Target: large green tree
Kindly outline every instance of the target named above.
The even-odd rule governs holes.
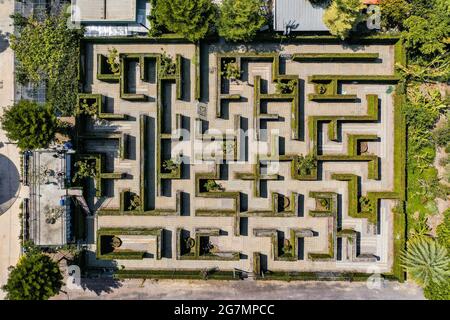
[[[45,148],[52,142],[59,127],[59,122],[51,106],[47,105],[43,106],[27,100],[22,100],[5,110],[3,115],[0,119],[2,127],[6,132],[7,137],[11,140],[17,142],[19,148],[23,150],[31,150],[41,148]]]
[[[411,11],[411,7],[410,3],[406,0],[381,0],[380,3],[381,14],[382,22],[382,26],[386,28],[396,28],[400,30],[403,29],[403,22],[409,15]]]
[[[263,9],[264,1],[260,0],[224,0],[220,8],[220,17],[218,23],[218,29],[219,35],[230,41],[250,41],[266,22],[266,20]]]
[[[361,11],[364,5],[360,0],[333,0],[329,7],[325,11],[323,17],[323,21],[325,25],[329,28],[331,34],[335,35],[339,37],[344,40],[349,37],[350,33],[354,26],[362,20],[362,15]]]
[[[448,280],[450,273],[449,267],[450,261],[446,248],[434,240],[424,236],[410,241],[408,242],[407,251],[402,252],[401,258],[402,264],[407,270],[409,275],[420,285],[426,287],[433,284],[441,284]]]
[[[22,256],[18,263],[15,267],[12,267],[6,284],[1,288],[7,293],[6,298],[10,300],[46,300],[58,293],[63,283],[62,281],[63,277],[57,264],[44,254],[32,252]]]
[[[179,34],[191,41],[195,42],[205,37],[210,32],[217,17],[217,6],[210,0],[157,0],[152,15],[154,24],[164,27],[169,31]]]
[[[18,63],[16,70],[17,80],[23,84],[28,82],[35,83],[46,81],[47,85],[47,101],[58,111],[63,114],[71,114],[76,104],[76,95],[78,88],[79,40],[84,32],[80,29],[70,29],[67,25],[68,15],[62,10],[60,14],[50,15],[41,21],[32,16],[25,18],[17,14],[12,17],[17,31],[16,35],[11,36],[11,47],[15,52],[15,56]]]

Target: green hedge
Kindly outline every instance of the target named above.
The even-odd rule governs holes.
[[[292,55],[292,61],[307,62],[317,62],[315,61],[324,62],[340,62],[342,61],[347,62],[357,61],[355,62],[364,61],[373,61],[379,58],[379,53],[297,53]]]

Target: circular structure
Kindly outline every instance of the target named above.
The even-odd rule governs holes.
[[[0,214],[2,214],[8,210],[12,205],[16,201],[18,192],[20,188],[20,175],[17,168],[13,162],[7,157],[3,155],[0,155]]]

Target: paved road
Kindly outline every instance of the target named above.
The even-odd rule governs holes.
[[[6,282],[8,271],[8,266],[16,264],[20,253],[19,232],[20,234],[19,209],[20,199],[16,199],[12,201],[14,197],[20,198],[20,194],[17,194],[19,186],[17,184],[17,177],[12,176],[17,174],[20,163],[19,157],[19,153],[15,145],[5,144],[7,140],[4,132],[0,128],[0,155],[2,159],[1,163],[6,164],[13,170],[7,170],[8,174],[2,174],[0,178],[9,183],[0,183],[0,192],[9,199],[4,203],[0,203],[0,221],[0,287]],[[14,0],[4,0],[0,2],[0,116],[3,112],[4,107],[11,105],[14,99],[14,57],[13,52],[9,47],[9,43],[7,39],[7,33],[13,32],[9,15],[13,13],[14,5]],[[3,298],[3,293],[0,289],[0,299]],[[9,208],[6,212],[2,213],[5,208]],[[15,181],[13,184],[9,182]],[[3,195],[0,199],[4,199]]]
[[[204,299],[208,300],[215,299],[223,300],[232,299],[241,299],[252,300],[256,299],[295,300],[333,300],[337,299],[366,300],[378,299],[397,300],[401,299],[410,300],[424,299],[421,289],[412,283],[400,284],[393,282],[385,283],[381,289],[368,289],[366,283],[332,282],[277,282],[273,281],[263,282],[256,282],[251,280],[230,282],[212,281],[176,281],[162,280],[156,281],[148,280],[143,283],[139,280],[129,280],[122,282],[109,282],[105,280],[90,280],[87,284],[89,290],[69,290],[66,294],[62,293],[54,299],[158,299],[172,299],[176,300],[189,299]]]

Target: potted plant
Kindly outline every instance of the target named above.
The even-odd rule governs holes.
[[[240,78],[241,74],[241,72],[236,61],[230,61],[228,62],[224,62],[221,73],[224,78],[230,80],[231,82],[235,81]]]
[[[223,187],[214,180],[210,179],[208,179],[204,185],[204,189],[205,188],[207,192],[215,192],[222,191],[223,189]]]
[[[111,48],[113,49],[108,49],[108,51],[107,62],[110,68],[111,73],[115,75],[121,74],[120,73],[120,67],[119,56],[118,52],[116,48]]]

